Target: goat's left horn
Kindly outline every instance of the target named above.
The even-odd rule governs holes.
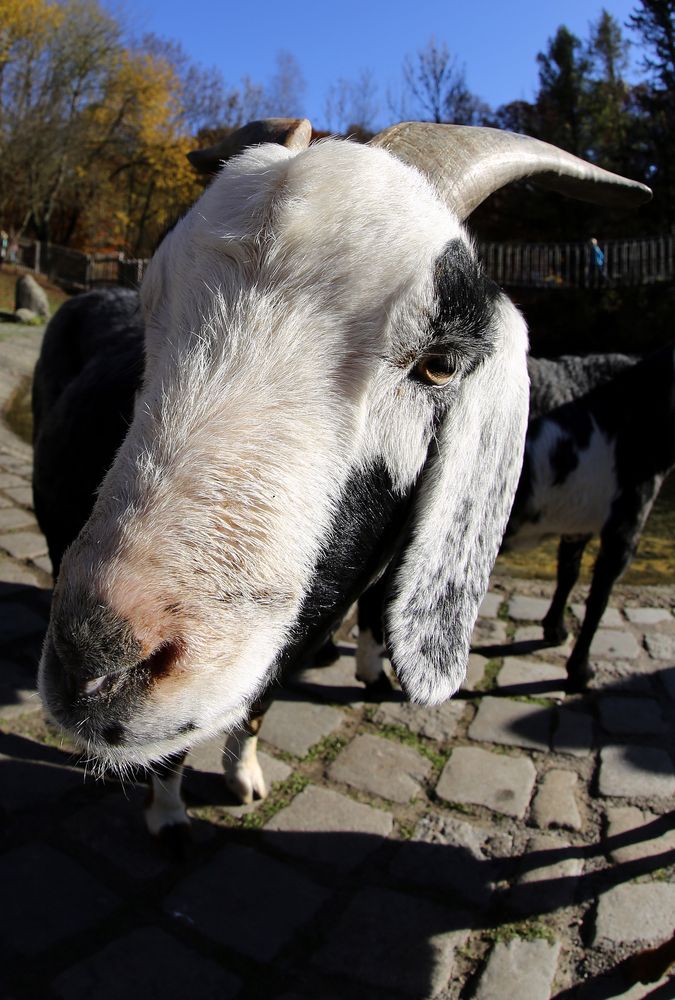
[[[523,135],[491,128],[417,122],[408,122],[389,127],[375,136],[369,144],[387,149],[398,158],[418,168],[430,178],[443,198],[461,219],[465,219],[490,195],[507,184],[527,178],[542,186],[581,200],[619,207],[635,206],[649,200],[652,193],[646,185],[625,178],[589,163],[548,143]]]
[[[312,129],[308,119],[271,118],[251,122],[232,132],[217,144],[207,148],[190,152],[187,156],[190,162],[200,173],[209,174],[219,171],[223,161],[229,159],[250,146],[266,143],[277,143],[295,150],[305,149],[310,144]]]

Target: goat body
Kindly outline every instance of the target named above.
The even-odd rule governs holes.
[[[673,348],[667,347],[641,360],[623,355],[594,356],[529,362],[534,417],[528,428],[523,468],[504,542],[504,549],[531,546],[550,536],[561,536],[558,554],[557,588],[543,623],[545,639],[557,645],[567,637],[563,619],[568,596],[577,579],[583,552],[592,535],[600,535],[600,548],[594,569],[584,620],[568,664],[571,689],[582,689],[590,674],[589,659],[590,646],[616,580],[627,569],[662,481],[675,462],[675,388]],[[551,400],[558,404],[548,411]]]

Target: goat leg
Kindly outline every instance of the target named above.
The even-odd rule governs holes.
[[[382,659],[385,649],[383,626],[383,612],[386,587],[386,574],[360,596],[358,604],[358,627],[359,631],[356,654],[356,678],[366,685],[367,694],[375,698],[391,691],[392,686],[385,672]]]
[[[256,703],[248,720],[241,726],[226,737],[223,756],[225,781],[228,788],[242,804],[250,804],[255,799],[264,799],[267,795],[267,789],[261,767],[257,757],[257,748],[258,734],[271,698]]]
[[[567,637],[568,633],[564,623],[564,615],[569,595],[578,578],[583,552],[592,535],[562,535],[558,548],[557,569],[557,586],[549,609],[543,620],[543,632],[545,641],[553,645],[561,645]]]
[[[187,750],[172,755],[160,764],[155,765],[151,778],[149,792],[144,811],[146,825],[150,833],[159,839],[172,855],[180,858],[184,857],[189,838],[189,819],[181,793],[181,785]]]
[[[608,602],[614,584],[627,568],[634,555],[644,526],[661,484],[663,476],[657,476],[620,495],[614,503],[611,515],[601,533],[600,550],[594,567],[590,591],[586,604],[584,620],[574,648],[567,664],[568,686],[569,691],[583,691],[591,676],[589,654],[592,641]]]

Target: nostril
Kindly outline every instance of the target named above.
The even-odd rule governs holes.
[[[86,681],[81,687],[81,692],[88,697],[96,694],[102,694],[109,690],[113,682],[113,675],[104,675]]]
[[[139,664],[139,667],[148,669],[153,678],[159,678],[170,673],[172,668],[182,652],[182,646],[178,641],[172,640],[164,643],[155,649],[152,654]]]
[[[182,645],[176,641],[169,641],[158,647],[150,656],[130,667],[91,678],[79,683],[78,692],[81,697],[92,699],[101,698],[110,693],[122,683],[133,675],[140,676],[144,673],[154,680],[170,674],[172,668],[182,651]]]

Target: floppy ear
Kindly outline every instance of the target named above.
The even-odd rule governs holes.
[[[495,351],[464,379],[431,447],[417,487],[409,535],[390,572],[390,590],[384,618],[390,658],[405,693],[413,701],[432,705],[444,701],[458,689],[465,675],[472,631],[509,515],[521,469],[528,410],[528,384],[526,362],[527,335],[523,318],[504,295],[498,296],[494,320],[497,332]]]

